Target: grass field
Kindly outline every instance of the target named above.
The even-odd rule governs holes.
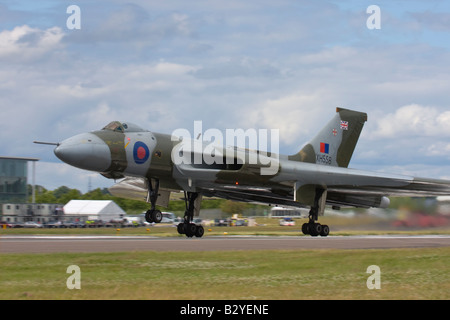
[[[159,252],[83,253],[35,254],[0,254],[0,300],[21,299],[27,300],[42,299],[93,299],[200,300],[226,300],[230,299],[253,300],[342,299],[450,299],[450,247],[439,248],[348,250],[326,249],[306,250],[191,252]],[[93,234],[178,236],[176,228],[175,227],[125,228],[118,231],[112,228],[90,229],[14,229],[0,230],[0,246],[2,235],[17,234]],[[300,236],[301,223],[294,227],[279,227],[277,221],[268,221],[256,227],[213,227],[204,235],[235,234],[287,235]],[[393,230],[360,230],[359,225],[354,226],[332,220],[323,222],[335,226],[335,235],[368,234],[450,234],[450,229],[412,230],[407,231]],[[366,282],[370,274],[365,272],[370,265],[378,265],[381,272],[381,289],[368,290]],[[81,289],[67,289],[66,282],[69,276],[66,268],[71,265],[78,265],[81,271]]]
[[[243,299],[247,300],[260,299],[450,299],[450,247],[436,248],[375,250],[313,250],[257,251],[193,252],[141,252],[70,254],[2,254],[0,261],[0,299],[195,299]],[[370,274],[366,273],[369,265],[379,265],[381,273],[381,289],[368,290],[366,283]],[[69,265],[78,265],[81,271],[81,289],[67,289],[66,282],[70,274],[66,273]]]

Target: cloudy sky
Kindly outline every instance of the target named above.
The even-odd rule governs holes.
[[[280,152],[288,154],[295,153],[334,115],[336,106],[367,112],[369,117],[350,165],[354,168],[450,179],[450,2],[442,0],[421,1],[407,0],[370,1],[360,0],[339,1],[295,0],[267,1],[146,0],[70,1],[52,0],[34,1],[0,0],[0,103],[2,123],[0,146],[2,156],[37,157],[37,183],[49,189],[64,185],[86,192],[90,181],[92,188],[111,186],[114,182],[96,174],[72,168],[62,163],[54,156],[52,147],[32,144],[33,140],[60,141],[78,133],[99,129],[112,120],[130,121],[152,131],[170,133],[179,127],[193,131],[194,120],[203,120],[203,128],[280,129]],[[373,16],[365,11],[372,3],[380,7],[380,29],[369,29],[366,22]],[[67,9],[73,3],[80,8],[80,29],[68,29],[67,20],[72,21]]]

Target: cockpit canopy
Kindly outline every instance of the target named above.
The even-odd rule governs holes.
[[[101,130],[109,130],[111,131],[124,133],[125,132],[142,132],[147,131],[149,130],[145,130],[138,126],[132,123],[128,122],[126,122],[112,121]]]

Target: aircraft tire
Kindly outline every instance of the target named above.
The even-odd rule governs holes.
[[[302,233],[305,235],[309,235],[309,225],[308,223],[304,223],[302,226]]]
[[[310,233],[310,235],[315,237],[316,236],[320,235],[320,234],[322,231],[322,225],[319,223],[311,223],[309,227]]]
[[[177,230],[180,235],[184,234],[185,233],[184,228],[184,223],[179,223],[177,226]]]
[[[197,230],[197,226],[195,224],[189,223],[190,224],[185,224],[184,229],[186,236],[190,238],[194,236]]]
[[[325,237],[329,235],[329,233],[330,229],[329,229],[328,225],[322,225],[322,229],[320,233],[321,236]]]
[[[160,223],[162,220],[163,216],[160,210],[153,210],[152,215],[151,213],[152,217],[152,218],[155,223]]]
[[[199,238],[201,238],[204,234],[204,230],[203,226],[200,225],[196,227],[196,229],[195,236]]]
[[[148,210],[145,214],[145,218],[148,223],[152,223],[154,222],[152,212],[152,210]]]

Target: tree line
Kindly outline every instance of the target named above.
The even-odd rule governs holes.
[[[61,186],[54,190],[48,190],[41,186],[36,186],[35,201],[37,203],[55,203],[63,205],[67,204],[71,200],[111,200],[118,204],[122,209],[128,213],[133,213],[142,212],[148,209],[149,204],[144,201],[125,199],[113,196],[109,192],[107,188],[102,189],[98,188],[90,191],[83,194],[80,190],[70,188],[66,186]]]
[[[54,190],[48,190],[41,186],[37,186],[36,189],[35,199],[36,203],[56,203],[64,205],[71,200],[112,200],[125,211],[130,214],[142,213],[150,208],[150,204],[143,201],[122,198],[116,197],[110,194],[107,188],[102,189],[98,188],[83,194],[79,189],[72,189],[66,186],[61,186]],[[202,202],[202,209],[221,209],[223,213],[229,215],[237,213],[241,214],[249,209],[258,207],[267,209],[269,206],[251,204],[247,203],[215,198],[205,198]],[[436,213],[436,203],[434,198],[417,198],[401,197],[399,198],[391,198],[391,204],[388,208],[395,209],[406,209],[412,211],[416,211],[428,213]],[[183,200],[171,200],[168,208],[157,207],[162,211],[181,212],[185,211],[185,204]],[[31,186],[28,186],[30,196],[31,194]],[[31,195],[29,201],[31,203]]]
[[[63,205],[67,204],[71,200],[112,200],[126,212],[129,214],[136,214],[144,212],[150,208],[150,204],[144,201],[135,200],[122,198],[111,195],[107,188],[102,189],[98,188],[90,191],[83,194],[80,190],[70,188],[66,186],[61,186],[54,190],[48,190],[41,186],[36,186],[35,199],[35,203],[55,203]],[[212,198],[204,198],[202,202],[202,209],[220,209],[225,213],[230,215],[235,213],[242,214],[245,210],[257,206],[251,204],[222,199]],[[157,207],[162,211],[183,212],[185,209],[185,202],[182,200],[173,200],[169,202],[169,207],[167,208]],[[31,186],[28,186],[30,196],[31,194]],[[31,195],[29,201],[31,203]]]

